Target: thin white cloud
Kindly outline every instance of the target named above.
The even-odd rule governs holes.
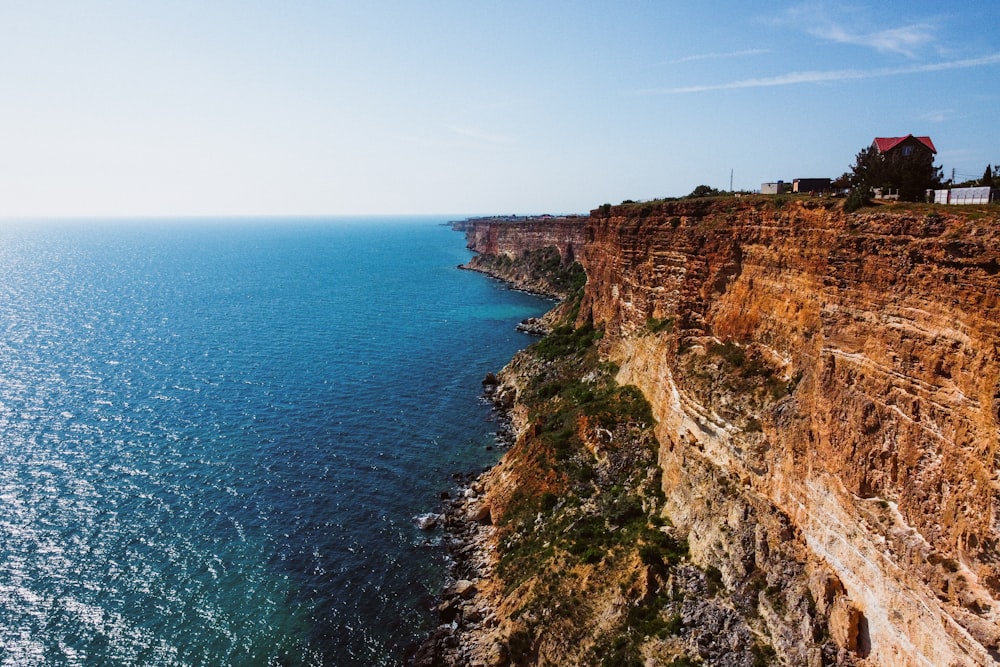
[[[940,109],[942,110],[937,110],[926,112],[918,116],[919,119],[929,122],[938,123],[947,121],[955,115],[955,109]]]
[[[928,23],[920,23],[867,33],[853,33],[834,23],[828,23],[821,26],[807,28],[808,33],[825,40],[840,43],[862,46],[874,49],[882,53],[894,53],[914,58],[919,49],[935,42],[935,27]]]
[[[833,6],[819,2],[806,2],[789,8],[775,17],[765,20],[775,25],[789,27],[829,42],[859,46],[887,54],[895,54],[913,58],[925,48],[935,47],[940,29],[940,20],[929,18],[908,21],[894,12],[883,23],[892,27],[882,27],[869,11],[857,7],[845,6]]]
[[[668,65],[673,65],[704,60],[709,60],[748,57],[767,54],[772,52],[767,49],[748,49],[746,50],[727,52],[715,52],[692,55],[665,62]]]
[[[448,127],[449,130],[464,137],[473,139],[481,142],[498,145],[514,143],[514,139],[510,137],[486,132],[479,129],[466,126],[459,126],[453,125]]]
[[[988,66],[1000,63],[1000,53],[976,58],[902,67],[867,70],[837,70],[792,72],[772,77],[745,79],[717,84],[707,84],[683,87],[639,90],[639,94],[688,94],[712,91],[757,88],[878,78]]]

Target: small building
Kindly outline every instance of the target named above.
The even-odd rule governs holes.
[[[1000,189],[983,186],[979,187],[957,188],[937,190],[933,190],[933,202],[940,204],[963,205],[981,205],[996,201],[1000,201]]]
[[[782,194],[786,191],[785,186],[786,184],[780,180],[775,182],[762,183],[761,188],[761,194]]]
[[[794,179],[792,185],[792,192],[797,193],[823,193],[831,188],[832,179],[828,178],[801,178],[799,179]]]

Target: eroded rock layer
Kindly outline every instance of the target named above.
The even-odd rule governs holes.
[[[804,562],[836,580],[834,600],[862,625],[843,638],[860,655],[876,665],[992,664],[998,641],[996,598],[1000,590],[998,552],[998,420],[1000,416],[1000,284],[996,219],[974,219],[935,212],[870,212],[844,216],[837,207],[797,200],[778,208],[767,202],[668,203],[647,211],[628,206],[592,215],[584,261],[589,280],[582,316],[607,329],[608,354],[623,365],[619,380],[639,385],[654,406],[667,494],[675,499],[674,514],[692,514],[687,524],[718,523],[707,508],[699,515],[685,487],[690,457],[713,465],[738,482],[746,495],[762,497],[790,521]],[[701,360],[710,346],[732,343],[745,358],[728,372],[705,372]],[[750,363],[776,388],[762,397],[744,387]],[[676,322],[673,333],[647,336],[648,322],[670,318]],[[695,532],[690,541],[710,549],[732,548]]]

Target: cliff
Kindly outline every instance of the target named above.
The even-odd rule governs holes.
[[[584,232],[587,218],[578,216],[540,217],[509,219],[480,218],[454,223],[453,228],[465,232],[468,247],[478,253],[463,268],[485,273],[506,281],[522,289],[544,295],[564,298],[577,287],[577,279],[563,270],[573,265],[584,244]]]
[[[847,215],[831,201],[743,198],[630,205],[597,209],[566,249],[586,269],[587,283],[578,301],[562,311],[574,322],[514,359],[496,392],[513,410],[519,441],[483,482],[499,561],[492,589],[497,618],[479,634],[506,648],[495,663],[584,664],[853,665],[992,665],[1000,661],[1000,290],[1000,218],[994,208],[975,211],[925,207],[868,209]],[[509,228],[469,230],[470,247],[490,254],[558,245],[559,227],[523,235]],[[629,397],[633,386],[648,403],[648,412]]]

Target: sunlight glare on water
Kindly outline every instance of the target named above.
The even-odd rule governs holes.
[[[442,547],[434,535],[417,531],[410,518],[432,508],[454,473],[478,469],[492,461],[489,410],[478,398],[481,379],[530,341],[512,328],[519,319],[540,314],[549,304],[454,267],[469,257],[462,236],[435,221],[256,221],[244,223],[68,222],[4,227],[0,238],[0,665],[92,664],[188,665],[193,664],[396,664],[432,623],[426,607],[442,578]]]

